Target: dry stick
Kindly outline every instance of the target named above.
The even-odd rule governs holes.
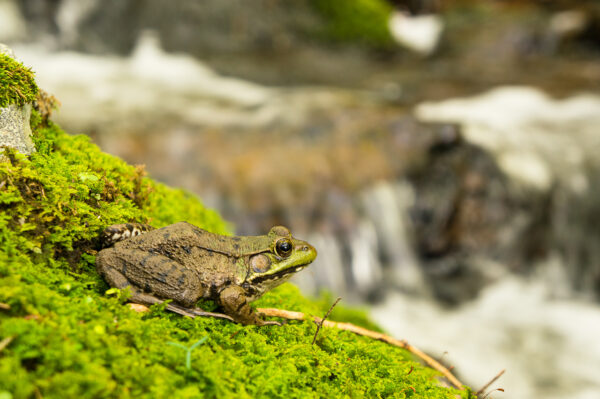
[[[506,370],[504,369],[503,369],[493,378],[479,390],[476,392],[476,396],[478,396],[482,393],[491,385],[496,381],[504,374]]]
[[[0,352],[6,348],[12,341],[14,338],[14,336],[9,336],[0,341]]]
[[[485,399],[489,397],[492,393],[496,391],[505,392],[503,388],[499,388],[495,389],[487,393],[482,399]]]
[[[8,310],[12,307],[8,304],[4,303],[0,303],[0,309],[4,310]]]
[[[463,384],[445,367],[437,361],[417,348],[409,344],[403,340],[399,340],[387,335],[363,328],[350,323],[336,322],[322,319],[316,316],[313,316],[314,321],[318,323],[322,322],[325,327],[333,327],[352,332],[356,334],[365,336],[388,343],[395,346],[406,349],[424,361],[428,365],[443,374],[456,388],[463,389]],[[268,316],[274,316],[294,320],[305,320],[305,313],[290,311],[273,308],[259,308],[256,310]]]
[[[313,338],[312,345],[314,345],[316,341],[317,337],[318,334],[325,320],[329,315],[338,302],[341,300],[341,297],[338,297],[335,302],[334,302],[321,320],[320,323],[317,324],[317,328],[315,334]]]

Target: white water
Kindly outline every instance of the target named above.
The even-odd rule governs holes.
[[[598,337],[600,330],[600,310],[597,305],[570,299],[555,299],[545,284],[511,276],[507,276],[495,284],[485,288],[477,299],[453,310],[443,309],[430,300],[417,298],[399,293],[391,293],[384,303],[371,308],[373,318],[396,337],[403,339],[432,355],[442,357],[446,364],[455,366],[455,372],[477,390],[501,370],[506,369],[506,373],[491,388],[505,388],[505,393],[494,393],[496,398],[600,399],[600,344]]]
[[[106,132],[113,126],[127,130],[140,130],[169,119],[192,126],[258,127],[272,124],[295,125],[303,123],[315,109],[332,108],[354,100],[357,95],[355,91],[335,88],[302,87],[293,89],[267,87],[237,78],[221,76],[204,63],[186,54],[171,54],[162,50],[159,38],[152,31],[146,31],[139,38],[136,48],[130,57],[100,56],[67,51],[55,52],[40,44],[11,45],[18,60],[34,69],[39,86],[60,99],[62,105],[54,120],[77,130],[89,131],[91,119]]]

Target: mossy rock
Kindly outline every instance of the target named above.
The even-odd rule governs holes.
[[[22,64],[15,60],[10,56],[2,52],[2,48],[0,48],[0,109],[12,104],[21,106],[34,101],[38,92],[38,88],[35,82],[33,71]]]
[[[101,151],[84,136],[68,136],[56,125],[34,112],[32,126],[37,152],[28,158],[9,150],[10,162],[0,164],[0,339],[8,339],[0,353],[0,398],[111,398],[167,397],[180,398],[218,397],[358,397],[439,398],[472,397],[471,392],[440,387],[438,373],[414,361],[408,352],[383,343],[334,329],[321,330],[315,345],[310,345],[316,329],[314,323],[296,321],[280,326],[261,327],[240,325],[218,319],[181,317],[156,306],[146,313],[137,313],[125,304],[127,294],[110,288],[97,274],[94,264],[98,233],[107,225],[132,221],[146,222],[158,227],[184,220],[216,233],[227,233],[230,227],[213,211],[205,208],[197,198],[180,190],[170,189],[144,176],[143,171]],[[318,302],[305,299],[294,286],[287,284],[265,295],[257,304],[263,307],[275,307],[322,315],[331,303],[327,297]],[[340,308],[330,318],[370,325],[362,313]],[[197,343],[188,360],[186,348]]]

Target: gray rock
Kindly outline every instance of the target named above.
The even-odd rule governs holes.
[[[36,151],[31,137],[32,133],[30,126],[31,104],[26,104],[22,107],[12,104],[7,107],[0,108],[0,146],[4,146],[13,148],[23,154],[29,155]],[[0,43],[0,53],[6,54],[14,58],[14,54],[10,48]],[[0,154],[0,161],[7,161],[6,157]]]
[[[12,104],[7,107],[0,109],[0,146],[4,146],[11,147],[24,154],[29,155],[35,151],[31,136],[32,134],[30,124],[31,105],[27,104],[21,107]]]

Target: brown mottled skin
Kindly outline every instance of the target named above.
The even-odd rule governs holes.
[[[292,237],[288,229],[281,226],[273,227],[268,235],[235,237],[223,236],[208,232],[186,222],[181,222],[155,230],[146,225],[130,224],[109,226],[104,232],[103,241],[111,246],[100,251],[96,259],[96,268],[110,285],[122,289],[129,286],[132,294],[131,301],[147,305],[159,303],[166,299],[173,300],[165,307],[170,311],[189,316],[206,316],[221,317],[244,324],[266,325],[279,323],[262,320],[248,303],[286,280],[314,260],[317,252],[310,244]],[[221,306],[225,314],[205,312],[193,306],[201,298],[213,299]]]

